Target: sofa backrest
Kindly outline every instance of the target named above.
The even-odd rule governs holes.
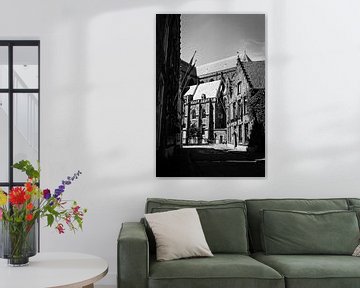
[[[260,211],[264,209],[294,210],[303,211],[318,211],[341,210],[348,210],[348,203],[347,199],[255,199],[251,200],[246,200],[246,204],[248,216],[247,218],[249,227],[250,248],[252,252],[262,251],[261,238],[261,215]]]
[[[145,213],[153,213],[162,212],[184,208],[196,208],[198,212],[206,240],[210,248],[213,253],[227,253],[248,254],[249,250],[247,226],[247,217],[245,201],[241,200],[224,200],[206,201],[182,200],[155,198],[147,199]],[[150,247],[154,248],[154,239],[150,229],[147,229]]]
[[[349,207],[349,208],[353,206],[360,207],[360,199],[358,198],[349,198],[347,199]]]

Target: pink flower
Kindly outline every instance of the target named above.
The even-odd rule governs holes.
[[[80,206],[74,206],[76,207],[72,207],[73,213],[75,215],[79,214],[79,212]]]
[[[65,229],[64,229],[62,224],[60,222],[55,228],[57,229],[59,234],[60,234],[64,233]]]
[[[68,226],[71,222],[71,215],[69,214],[67,214],[65,218],[66,223]]]
[[[2,220],[3,216],[3,212],[1,208],[0,209],[0,220]]]

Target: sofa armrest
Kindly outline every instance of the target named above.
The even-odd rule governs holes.
[[[117,244],[118,260],[117,267],[118,279],[118,288],[146,288],[148,284],[149,264],[149,247],[148,240],[144,225],[140,223],[136,223],[123,223],[119,235]]]

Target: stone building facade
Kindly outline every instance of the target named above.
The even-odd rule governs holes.
[[[251,61],[248,57],[247,61],[242,61],[238,57],[235,76],[227,81],[227,92],[225,97],[227,121],[227,137],[228,143],[232,143],[235,147],[239,145],[248,146],[253,130],[256,116],[254,118],[252,107],[250,103],[253,97],[259,97],[264,99],[265,95],[265,61]],[[262,101],[263,105],[263,113],[265,113],[265,101]]]
[[[220,80],[210,82],[191,85],[184,95],[184,106],[183,129],[183,137],[182,142],[187,145],[194,144],[223,143],[226,139],[226,128],[225,107],[223,106],[224,86],[223,82]]]
[[[197,81],[197,84],[189,87],[186,91],[183,98],[183,125],[182,142],[186,145],[198,143],[204,144],[211,143],[230,143],[235,147],[242,145],[246,147],[249,145],[255,122],[263,127],[263,135],[265,127],[265,117],[256,117],[251,105],[257,105],[257,115],[265,114],[265,61],[252,61],[246,53],[241,56],[235,56],[200,66],[198,66],[196,72],[197,78],[193,75],[192,81]],[[197,138],[194,136],[197,132],[199,134]]]

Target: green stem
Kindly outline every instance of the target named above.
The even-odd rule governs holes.
[[[26,256],[27,244],[27,239],[28,233],[26,227],[26,223],[22,222],[18,223],[8,223],[9,227],[9,233],[11,244],[11,256],[14,258],[20,258]]]

